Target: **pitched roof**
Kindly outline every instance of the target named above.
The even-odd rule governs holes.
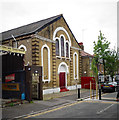
[[[13,38],[12,37],[13,34],[15,36],[13,37],[18,37],[23,35],[27,35],[33,33],[37,32],[35,31],[40,31],[41,30],[49,24],[50,24],[59,19],[62,17],[62,14],[55,16],[39,21],[26,25],[13,29],[0,33],[1,35],[2,33],[2,39],[5,40]]]
[[[92,57],[94,56],[88,53],[83,50],[79,51],[81,52],[81,56],[84,57]]]

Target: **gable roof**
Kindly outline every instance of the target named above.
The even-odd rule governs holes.
[[[45,19],[39,21],[29,24],[19,27],[13,29],[0,33],[1,36],[2,34],[2,41],[6,40],[13,39],[13,35],[15,38],[18,37],[26,35],[33,34],[40,31],[44,28],[50,24],[51,24],[56,21],[60,19],[62,17],[64,20],[69,29],[75,40],[77,44],[78,44],[78,43],[74,35],[69,26],[64,18],[62,14],[55,16]],[[80,47],[79,44],[78,46]]]
[[[92,57],[94,56],[88,53],[83,50],[79,51],[81,52],[81,57]]]
[[[40,31],[41,30],[49,24],[54,23],[52,22],[56,21],[62,17],[62,14],[55,16],[39,21],[26,25],[13,29],[0,33],[1,35],[2,33],[2,40],[7,40],[12,38],[12,35],[14,35],[14,37],[19,37],[25,35],[31,34],[37,32],[35,31]]]

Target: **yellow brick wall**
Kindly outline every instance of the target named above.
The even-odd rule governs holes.
[[[91,68],[90,70],[89,57],[82,57],[82,77],[85,76],[86,77],[90,77],[92,73]],[[86,72],[86,73],[83,72],[87,71]]]
[[[25,47],[26,45],[27,50],[25,54],[24,61],[25,61],[25,65],[27,65],[29,61],[29,65],[32,65],[32,50],[31,39],[26,39],[24,40],[20,40],[18,43],[18,47],[23,44]]]
[[[72,34],[68,27],[63,18],[60,19],[52,24],[45,28],[37,34],[41,35],[39,36],[43,36],[52,40],[53,40],[53,34],[56,28],[59,27],[63,27],[68,33],[70,37],[72,46],[77,47],[79,47],[76,41],[75,40],[75,39]],[[66,39],[68,39],[66,35],[63,31],[59,31],[57,35],[57,37],[61,34],[63,34],[64,35]]]
[[[29,61],[29,65],[32,65],[32,51],[31,38],[27,38],[29,39],[19,40],[17,40],[18,46],[18,48],[21,44],[22,45],[26,46],[27,50],[25,54],[24,61],[24,63],[26,66]],[[12,39],[11,38],[10,43],[9,45],[9,41],[3,41],[3,43],[2,44],[7,46],[11,46],[12,48],[12,41],[15,41]],[[20,38],[19,37],[19,39],[20,39]]]
[[[49,39],[53,40],[53,34],[57,27],[63,27],[68,33],[70,37],[71,41],[71,46],[78,48],[79,48],[79,47],[72,34],[68,27],[64,21],[64,20],[62,17],[61,19],[57,21],[45,28],[37,34],[39,35]],[[69,70],[69,74],[67,74],[67,86],[75,85],[76,84],[74,78],[74,77],[73,75],[73,80],[70,79],[70,60],[56,58],[56,86],[59,87],[59,78],[58,69],[59,65],[61,62],[65,62],[68,66]],[[52,57],[52,43],[41,40],[40,39],[39,45],[39,49],[41,52],[42,45],[47,44],[49,46],[50,50],[50,60],[51,70],[50,68],[51,74],[51,79],[50,83],[44,83],[45,88],[46,87],[50,87],[48,88],[52,87],[53,78],[52,73],[52,62],[53,64]],[[60,30],[60,31],[57,32],[56,36],[59,37],[62,33],[65,37],[67,41],[68,39],[68,38],[65,32]],[[77,52],[79,58],[79,50],[72,49],[73,54],[75,52]],[[78,57],[78,69],[79,69],[78,71],[80,72],[80,68],[79,59]],[[40,66],[41,64],[41,53],[39,56]],[[79,84],[80,82],[80,76],[79,74],[79,79],[77,80]],[[73,59],[71,59],[72,61],[73,63]],[[74,75],[74,73],[72,74]]]

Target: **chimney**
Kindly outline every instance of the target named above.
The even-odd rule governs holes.
[[[82,50],[84,50],[84,46],[82,42],[80,42],[79,45]]]

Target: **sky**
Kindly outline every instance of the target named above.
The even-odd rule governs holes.
[[[18,27],[44,19],[51,17],[56,15],[63,14],[64,17],[75,37],[78,42],[83,42],[85,51],[91,54],[93,54],[93,42],[98,40],[99,31],[101,30],[104,35],[111,44],[110,43],[110,48],[112,49],[117,46],[117,1],[119,0],[1,0],[0,3],[0,14],[2,19],[0,19],[0,24],[1,22],[0,28],[0,32],[6,31],[14,28]]]

